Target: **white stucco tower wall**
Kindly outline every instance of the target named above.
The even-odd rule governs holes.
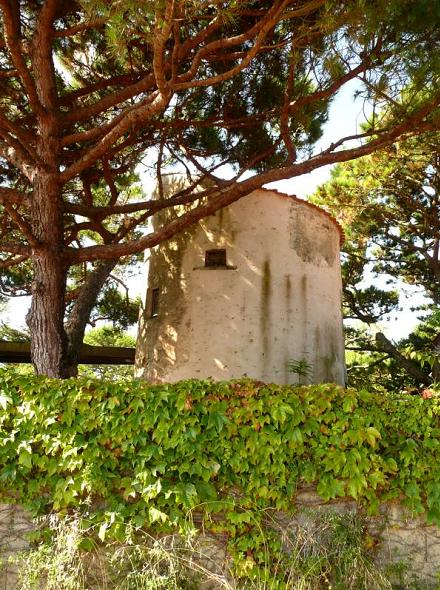
[[[136,376],[153,382],[170,381],[191,378],[231,379],[246,376],[268,382],[286,383],[309,382],[313,383],[328,382],[345,383],[344,349],[341,310],[340,227],[326,212],[304,201],[262,188],[200,222],[189,231],[155,248],[150,254],[147,298],[140,322],[136,362]],[[305,361],[311,372],[306,379],[288,371],[288,360]],[[215,250],[214,267],[206,252]],[[221,260],[226,254],[226,266]]]

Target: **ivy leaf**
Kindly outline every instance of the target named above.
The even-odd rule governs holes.
[[[144,404],[143,400],[138,397],[132,400],[129,407],[134,411],[138,411],[144,408]]]
[[[440,508],[440,485],[437,481],[430,484],[428,484],[427,489],[428,495],[427,499],[427,503],[429,507],[436,505]]]
[[[371,486],[374,490],[376,489],[378,485],[381,485],[385,483],[385,478],[384,474],[380,471],[374,471],[368,475],[368,480]]]
[[[6,410],[8,404],[12,403],[12,399],[8,396],[0,393],[0,407],[4,410]]]
[[[217,492],[214,486],[210,482],[200,481],[195,484],[198,496],[201,501],[212,501],[217,499]]]
[[[223,428],[229,421],[227,417],[223,414],[219,412],[214,412],[209,415],[208,424],[208,428],[210,428],[214,427],[219,434]]]
[[[29,469],[33,468],[32,467],[32,454],[28,451],[26,449],[22,449],[19,454],[18,463]]]
[[[311,483],[317,480],[317,467],[313,463],[309,462],[305,464],[301,470],[300,474],[303,480],[307,483]]]
[[[0,480],[3,481],[7,481],[8,479],[12,481],[16,479],[17,473],[15,465],[9,465],[11,466],[4,467],[1,471]]]
[[[296,444],[300,445],[303,444],[303,438],[301,430],[299,427],[295,427],[287,432],[286,436],[286,440],[290,443],[292,444]]]
[[[153,507],[150,507],[148,513],[149,511],[149,519],[150,523],[158,522],[159,521],[163,523],[167,521],[169,516],[165,513]]]
[[[404,487],[404,492],[407,497],[412,499],[421,497],[420,496],[420,491],[419,487],[416,483],[412,482],[411,482]]]
[[[365,436],[365,440],[373,447],[377,446],[376,445],[377,440],[381,438],[381,434],[380,433],[377,429],[373,427],[370,427],[366,429]]]
[[[243,512],[229,512],[227,517],[230,522],[234,524],[238,524],[249,523],[256,517],[252,514],[252,512],[248,510],[249,511]]]
[[[350,413],[354,411],[354,410],[357,406],[357,401],[355,397],[351,395],[347,395],[344,397],[343,404],[343,411],[347,413]]]
[[[87,537],[84,537],[79,540],[77,547],[81,550],[87,552],[93,551],[94,550],[96,546],[95,542],[91,538]]]
[[[427,520],[428,524],[434,524],[438,526],[440,526],[440,505],[439,507],[435,506],[437,507],[432,507],[428,510],[427,515]]]
[[[417,458],[417,443],[411,439],[407,439],[404,444],[400,452],[400,456],[404,459],[404,465],[408,465],[412,460]]]
[[[142,489],[142,496],[145,501],[148,501],[157,497],[161,491],[162,489],[161,480],[157,479],[154,483],[146,486]],[[148,476],[147,472],[146,475]]]
[[[198,498],[197,491],[193,483],[180,483],[172,489],[167,492],[166,497],[170,497],[174,493],[177,502],[182,504],[187,507],[192,507],[196,503]]]
[[[285,404],[277,404],[272,410],[271,414],[274,420],[278,421],[281,424],[285,422],[289,415],[295,414],[294,413],[294,411],[289,405]]]
[[[104,543],[105,540],[108,527],[108,523],[106,522],[105,522],[101,524],[98,531],[98,536],[100,540]]]
[[[344,433],[343,439],[344,441],[348,441],[352,443],[362,443],[364,439],[362,431],[358,429],[351,429]]]
[[[320,480],[317,486],[317,493],[325,500],[329,500],[338,497],[344,496],[344,486],[343,482],[338,480],[327,474],[325,474]]]
[[[385,461],[386,467],[387,465],[387,470],[394,472],[397,472],[399,468],[398,467],[397,463],[394,458],[390,457],[388,457]]]
[[[367,483],[365,477],[361,476],[362,475],[357,475],[357,476],[350,478],[347,484],[347,490],[350,496],[356,499],[361,495],[362,490],[367,487]]]

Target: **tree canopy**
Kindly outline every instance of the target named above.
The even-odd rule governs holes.
[[[86,325],[103,285],[121,257],[131,256],[156,245],[199,220],[269,182],[304,174],[318,167],[363,156],[402,137],[435,129],[439,126],[440,7],[427,0],[384,1],[336,0],[215,1],[191,0],[134,1],[0,0],[1,17],[0,106],[0,149],[1,267],[5,273],[30,260],[32,304],[28,315],[33,361],[38,372],[61,377],[75,373],[78,353]],[[351,137],[338,137],[318,154],[313,152],[332,99],[344,85],[357,79],[361,98],[370,103],[368,126]],[[132,194],[128,180],[141,161],[157,177],[158,193],[152,198]],[[166,195],[161,180],[164,169],[178,169],[187,175],[186,187]],[[166,222],[147,233],[141,228],[159,211],[167,210]],[[70,276],[82,277],[73,290]]]
[[[424,294],[428,303],[423,306],[428,315],[422,324],[396,348],[382,333],[376,334],[376,341],[364,331],[349,329],[349,347],[368,352],[366,366],[383,364],[379,380],[386,376],[395,384],[398,380],[402,386],[402,375],[408,384],[428,384],[439,376],[435,358],[440,338],[439,309],[440,297],[440,166],[439,133],[432,133],[399,142],[367,157],[334,167],[331,180],[318,189],[314,201],[325,206],[345,225],[347,238],[344,248],[343,272],[345,317],[359,320],[373,327],[399,305],[399,293],[374,286],[363,287],[367,273],[371,283],[377,275],[418,287]],[[424,368],[420,361],[429,361]],[[414,310],[421,309],[414,303]]]

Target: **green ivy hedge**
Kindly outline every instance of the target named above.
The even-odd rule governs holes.
[[[0,371],[0,500],[18,502],[38,514],[53,510],[63,513],[79,512],[100,526],[100,538],[122,536],[123,522],[152,530],[165,531],[188,524],[188,512],[194,509],[205,518],[205,526],[225,531],[240,550],[259,543],[253,531],[265,509],[292,510],[298,485],[313,482],[324,500],[351,495],[373,512],[382,500],[401,498],[413,512],[426,512],[428,521],[440,524],[440,400],[398,395],[379,396],[332,385],[289,387],[244,380],[235,382],[190,381],[153,386],[137,382],[109,383],[91,380],[56,380],[18,375],[5,370]],[[211,518],[216,511],[222,518]]]

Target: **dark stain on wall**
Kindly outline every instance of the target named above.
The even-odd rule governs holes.
[[[268,365],[270,352],[270,327],[271,321],[270,312],[271,286],[271,272],[269,259],[266,259],[263,265],[262,273],[261,294],[260,326],[261,332],[261,337],[263,356],[263,369],[265,370]]]

